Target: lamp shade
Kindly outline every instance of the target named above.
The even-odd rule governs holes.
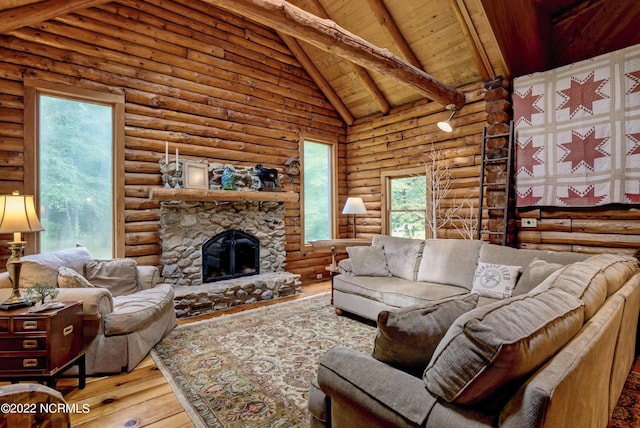
[[[443,131],[448,133],[453,131],[453,129],[450,122],[455,114],[456,110],[455,109],[455,105],[453,104],[448,104],[445,108],[451,112],[449,118],[445,121],[441,121],[437,123],[438,128]]]
[[[39,220],[35,210],[33,196],[19,195],[16,191],[11,195],[0,195],[0,233],[34,232],[44,230]]]
[[[363,201],[361,197],[349,197],[346,202],[344,208],[342,212],[344,214],[367,214],[366,208]]]

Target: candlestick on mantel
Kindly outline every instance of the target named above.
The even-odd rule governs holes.
[[[178,148],[176,148],[176,157],[175,162],[176,170],[180,169],[179,168],[178,157]]]
[[[169,142],[165,141],[165,165],[168,165],[169,161],[169,156],[168,143]]]

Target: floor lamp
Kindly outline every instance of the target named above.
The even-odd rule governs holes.
[[[367,212],[363,201],[361,197],[349,197],[346,202],[344,208],[342,212],[344,214],[353,214],[353,238],[356,238],[356,214],[366,214]]]
[[[34,196],[19,195],[17,191],[10,195],[0,195],[0,234],[9,233],[14,233],[14,241],[7,244],[11,251],[11,255],[7,261],[7,267],[13,286],[12,293],[10,297],[0,305],[0,309],[8,310],[26,306],[24,298],[20,296],[19,285],[21,266],[21,258],[25,243],[21,238],[21,232],[34,232],[44,230],[37,216],[34,205]]]

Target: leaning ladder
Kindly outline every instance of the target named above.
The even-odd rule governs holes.
[[[512,194],[514,127],[513,121],[510,121],[508,133],[487,135],[487,127],[483,128],[482,137],[481,170],[478,215],[478,239],[482,239],[485,235],[489,237],[489,241],[495,243],[501,242],[502,245],[507,245],[511,210],[508,205]],[[502,222],[492,230],[490,219],[499,219],[499,215],[490,216],[490,214],[502,210]],[[489,147],[492,140],[496,143],[494,147]],[[497,139],[505,139],[503,144]],[[484,228],[486,219],[488,228]],[[493,170],[493,174],[489,173],[489,169]],[[488,192],[492,197],[487,197]]]

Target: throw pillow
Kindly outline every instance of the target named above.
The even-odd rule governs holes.
[[[474,274],[477,264],[482,241],[476,240],[446,239],[428,239],[425,245],[417,276],[417,281],[432,282],[453,285],[466,288],[471,291]]]
[[[137,263],[132,259],[121,258],[123,259],[99,260],[88,260],[84,262],[83,270],[85,278],[96,287],[109,289],[113,296],[129,295],[139,290],[137,271]]]
[[[388,268],[392,276],[412,281],[416,281],[416,276],[425,241],[421,239],[413,239],[389,236],[387,235],[374,235],[372,241],[372,246],[378,246],[383,248]]]
[[[513,295],[519,295],[527,293],[532,290],[546,279],[550,275],[563,267],[564,265],[557,263],[552,263],[536,258],[534,258],[527,266],[516,284]]]
[[[58,269],[64,265],[80,272],[84,261],[92,257],[88,250],[84,247],[78,246],[74,248],[20,257],[22,266],[20,277],[20,283],[26,287],[34,284],[38,282],[51,283],[55,283],[58,276]]]
[[[363,276],[391,276],[387,264],[383,248],[375,246],[358,246],[356,247],[347,247],[347,251],[352,264],[352,270],[354,275]]]
[[[94,285],[88,281],[80,274],[73,269],[64,266],[59,268],[58,273],[57,281],[60,288],[94,288]]]
[[[458,316],[475,308],[478,301],[478,295],[471,294],[463,298],[455,297],[427,305],[417,305],[391,311],[380,311],[377,320],[377,332],[372,357],[413,375],[420,377],[424,371],[437,345]]]
[[[499,299],[503,299],[511,297],[513,289],[515,285],[520,266],[501,265],[488,263],[478,262],[473,281],[472,292],[476,293],[482,296]]]
[[[584,303],[560,289],[551,289],[537,294],[526,294],[479,307],[458,317],[438,345],[430,362],[424,373],[423,379],[428,390],[449,402],[466,405],[481,405],[485,408],[493,408],[501,406],[526,378],[543,365],[579,331],[583,324],[584,316]]]

